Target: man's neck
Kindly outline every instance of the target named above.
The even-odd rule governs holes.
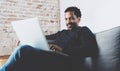
[[[66,29],[70,31],[79,27],[80,26],[77,26],[72,28]]]

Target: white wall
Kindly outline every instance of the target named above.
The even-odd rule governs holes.
[[[61,13],[60,11],[61,17],[61,29],[66,29],[64,17],[64,11],[67,7],[72,6],[76,6],[80,8],[82,13],[82,16],[80,24],[82,26],[86,25],[87,26],[91,29],[94,33],[102,31],[115,27],[120,26],[120,0],[60,0],[60,9]]]

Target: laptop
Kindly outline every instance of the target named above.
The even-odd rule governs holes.
[[[21,44],[24,45],[29,45],[35,48],[49,51],[50,49],[47,41],[44,34],[42,29],[41,28],[38,17],[34,17],[36,18],[31,18],[23,20],[14,21],[11,23],[13,27],[13,28],[15,31],[17,36],[20,41]]]

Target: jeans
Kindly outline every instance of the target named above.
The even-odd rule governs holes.
[[[73,59],[69,56],[65,56],[61,54],[54,52],[50,51],[46,51],[34,48],[30,46],[26,45],[21,45],[16,48],[16,49],[11,55],[0,71],[79,71],[80,66],[78,61],[77,61]]]

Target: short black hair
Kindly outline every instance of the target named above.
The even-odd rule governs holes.
[[[74,13],[77,17],[81,17],[81,13],[80,9],[74,6],[70,6],[72,7],[69,7],[64,11],[65,13],[71,11],[75,12]]]

